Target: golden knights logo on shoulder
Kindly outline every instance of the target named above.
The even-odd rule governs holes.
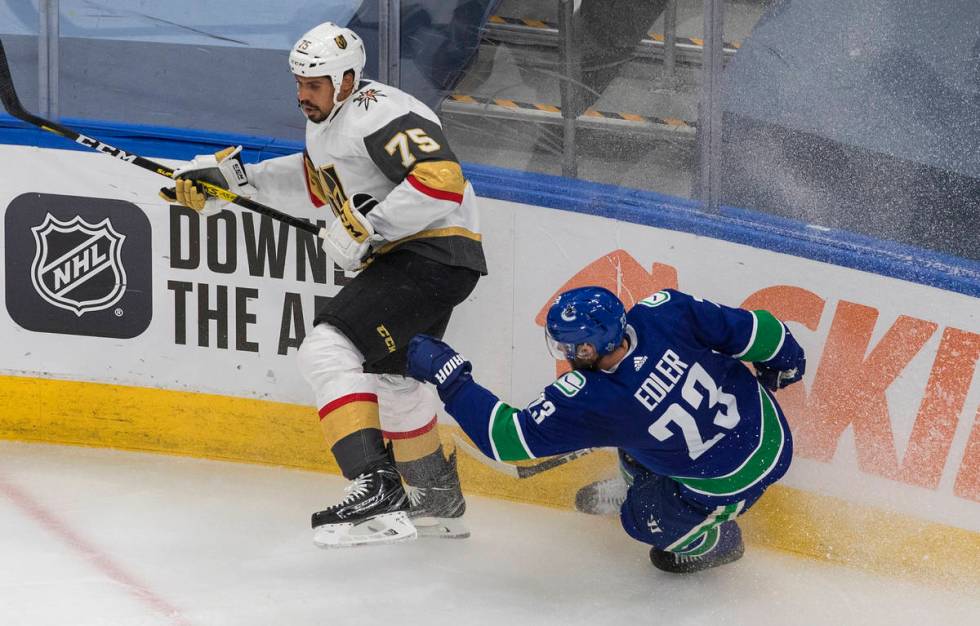
[[[379,97],[383,98],[387,96],[379,90],[374,88],[370,88],[360,91],[354,98],[354,102],[359,105],[363,106],[365,110],[369,109],[371,103],[377,103]]]

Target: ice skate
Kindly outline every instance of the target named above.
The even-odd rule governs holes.
[[[406,491],[410,502],[409,517],[417,529],[419,536],[450,538],[467,538],[471,533],[461,519],[466,507],[457,471],[455,449],[446,460],[440,447],[435,453],[417,461],[400,465],[407,484]]]
[[[576,510],[583,513],[594,515],[607,515],[618,514],[623,503],[627,497],[628,486],[622,477],[618,477],[593,482],[583,487],[576,492],[575,506]]]
[[[322,511],[314,513],[311,521],[314,532],[313,544],[323,548],[351,547],[360,545],[392,543],[411,540],[417,537],[417,532],[408,515],[409,507],[408,498],[402,486],[400,475],[391,465],[385,464],[360,474],[345,489],[346,496],[343,501]]]
[[[684,552],[674,552],[660,550],[654,547],[650,551],[650,559],[654,566],[661,570],[673,573],[692,573],[712,568],[735,561],[742,557],[744,552],[744,545],[739,527],[735,521],[729,521],[720,525],[717,529],[718,533],[717,542],[713,547],[704,552],[700,552],[705,543],[712,540],[710,533],[706,533],[700,540]]]

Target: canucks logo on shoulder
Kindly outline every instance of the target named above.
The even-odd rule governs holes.
[[[578,371],[572,370],[559,378],[552,385],[561,392],[565,397],[573,397],[585,387],[587,381],[584,375]]]
[[[644,306],[652,308],[663,304],[670,300],[670,293],[667,291],[660,291],[638,302],[638,304]]]

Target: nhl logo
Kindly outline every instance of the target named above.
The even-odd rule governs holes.
[[[121,260],[121,250],[126,237],[115,230],[107,217],[94,225],[77,216],[67,221],[60,221],[48,213],[42,224],[31,228],[36,244],[35,256],[32,265],[31,278],[34,288],[43,299],[54,306],[74,312],[79,318],[87,312],[107,309],[117,303],[126,291],[126,273]]]

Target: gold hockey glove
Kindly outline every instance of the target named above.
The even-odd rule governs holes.
[[[226,189],[238,195],[249,197],[257,191],[250,183],[240,156],[242,146],[227,148],[212,155],[198,155],[185,166],[174,171],[175,187],[161,190],[160,195],[164,200],[181,204],[197,211],[204,217],[221,211],[229,202],[209,196],[199,185],[194,184],[193,180],[204,181]]]

